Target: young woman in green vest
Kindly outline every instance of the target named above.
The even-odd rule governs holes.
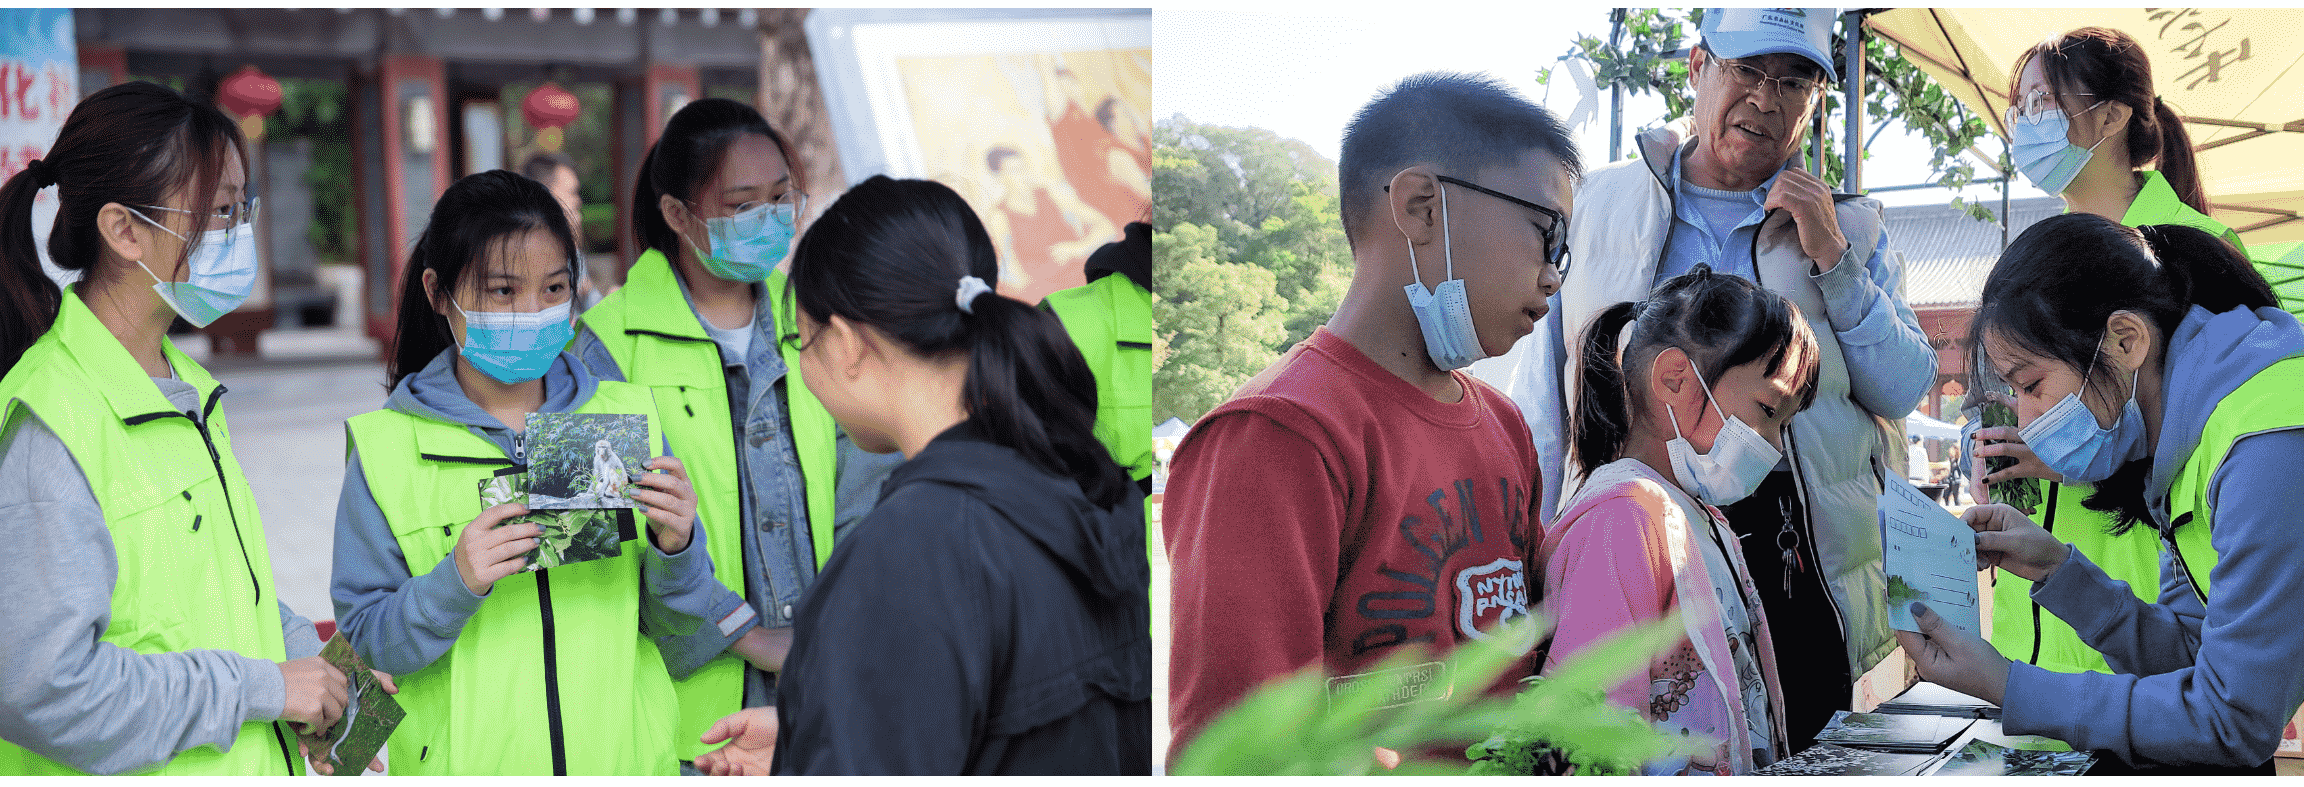
[[[543,184],[499,169],[464,177],[441,194],[407,264],[389,370],[391,393],[385,408],[348,421],[347,467],[337,518],[332,592],[340,625],[369,664],[399,676],[407,718],[390,738],[392,772],[427,775],[671,775],[679,771],[668,731],[678,714],[670,678],[651,638],[698,627],[713,584],[704,532],[695,527],[695,497],[681,462],[668,455],[651,459],[630,497],[645,506],[645,529],[614,557],[525,572],[525,553],[537,545],[538,525],[503,522],[528,511],[516,502],[483,508],[479,483],[527,464],[525,420],[530,413],[651,414],[657,409],[647,388],[593,378],[565,348],[572,334],[570,304],[577,278],[576,249],[564,213]],[[648,445],[663,445],[652,421]]]
[[[2089,213],[2050,217],[2017,237],[1986,282],[1968,349],[2014,386],[2014,409],[2027,442],[2052,472],[2095,485],[2088,504],[2163,545],[2154,601],[2143,601],[2062,533],[2050,533],[2005,504],[1970,509],[1980,563],[2032,581],[2031,598],[2084,634],[2117,674],[2054,672],[2008,659],[1971,633],[1954,629],[1932,614],[1919,614],[1920,632],[1897,635],[1927,679],[2001,705],[2007,733],[2044,735],[2109,755],[2099,768],[2234,770],[2266,774],[2284,725],[2304,701],[2304,626],[2296,625],[2295,601],[2304,597],[2304,543],[2295,528],[2304,493],[2293,474],[2304,462],[2304,326],[2279,308],[2266,281],[2230,245],[2195,229],[2170,224],[2131,229]]]
[[[1150,772],[1150,636],[1142,495],[1095,437],[1096,379],[1053,315],[995,293],[999,268],[989,233],[960,195],[939,183],[874,176],[846,192],[802,241],[792,263],[790,292],[801,322],[794,344],[805,381],[861,447],[904,456],[877,507],[847,533],[798,610],[795,638],[774,708],[750,708],[717,724],[705,740],[733,743],[698,759],[697,766],[714,774],[1146,774]]]
[[[685,761],[709,750],[698,739],[720,716],[773,701],[775,675],[791,643],[793,611],[832,549],[836,523],[851,522],[869,508],[893,460],[854,450],[798,376],[794,356],[777,341],[795,329],[770,293],[784,287],[777,266],[787,254],[807,202],[789,143],[750,106],[726,99],[704,99],[676,111],[640,166],[633,205],[636,237],[646,250],[629,271],[626,284],[583,314],[575,352],[596,376],[650,387],[674,454],[685,457],[698,492],[700,520],[718,531],[709,541],[719,588],[704,625],[692,633],[660,640],[665,661],[678,681],[683,721],[671,733]]]
[[[2124,32],[2090,26],[2041,41],[2018,58],[2010,87],[2015,100],[2003,119],[2021,173],[2036,186],[2063,199],[2071,212],[2090,213],[2130,226],[2177,224],[2200,230],[2241,248],[2238,234],[2206,214],[2208,206],[2189,139],[2180,118],[2157,96],[2147,51]],[[2127,582],[2141,600],[2151,599],[2158,569],[2156,542],[2150,534],[2116,526],[2110,517],[2082,505],[2094,492],[2088,483],[2065,483],[2034,458],[2013,426],[1978,429],[1977,470],[1983,457],[2013,457],[2017,464],[1981,478],[1987,483],[2040,478],[2040,524],[2086,553],[2113,578]],[[1994,642],[2006,656],[2058,672],[2111,671],[2101,654],[2086,645],[2069,624],[2046,613],[2028,598],[2030,582],[2005,576],[1993,590]],[[1979,414],[1987,393],[1975,398],[1971,421]],[[1986,379],[1985,391],[1999,387]]]
[[[0,606],[0,775],[156,773],[219,776],[300,774],[298,751],[281,722],[315,733],[333,724],[347,703],[347,677],[323,660],[312,624],[278,601],[264,532],[219,404],[225,388],[165,337],[175,318],[204,326],[245,300],[258,273],[245,147],[236,125],[217,110],[151,83],[133,82],[100,90],[72,109],[52,147],[0,187],[0,527],[0,590],[13,602]],[[32,224],[35,194],[56,186],[56,216],[46,248],[55,264],[78,281],[61,291],[41,268]]]

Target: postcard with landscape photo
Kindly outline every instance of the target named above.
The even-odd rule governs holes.
[[[531,513],[506,519],[497,526],[519,523],[536,523],[544,530],[537,547],[528,553],[524,570],[533,571],[574,563],[613,557],[621,553],[621,542],[635,538],[632,512],[628,509],[588,509],[536,510],[530,503]],[[530,474],[508,473],[480,481],[479,491],[483,508],[510,502],[528,503],[534,497],[528,490]]]
[[[353,776],[361,774],[382,748],[393,731],[405,716],[405,712],[353,650],[344,633],[339,629],[323,647],[320,656],[346,675],[350,682],[347,706],[337,724],[320,736],[329,742],[329,748],[322,760],[330,765],[334,775]]]
[[[643,508],[629,496],[636,490],[647,460],[651,457],[647,414],[601,414],[529,413],[525,438],[525,454],[529,477],[529,507],[533,510]]]

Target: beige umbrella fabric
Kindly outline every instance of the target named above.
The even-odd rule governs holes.
[[[1891,9],[1867,17],[1868,30],[1897,44],[1903,54],[2001,133],[2012,64],[2023,51],[2044,39],[2078,27],[2097,26],[2122,30],[2143,45],[2151,58],[2158,93],[2184,121],[2197,155],[2213,217],[2238,231],[2254,257],[2258,246],[2304,240],[2304,9],[2071,9]]]

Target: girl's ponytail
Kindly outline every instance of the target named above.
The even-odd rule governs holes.
[[[987,434],[1046,469],[1074,477],[1088,498],[1104,508],[1124,500],[1128,478],[1093,432],[1098,403],[1095,376],[1055,315],[989,291],[973,299],[973,311],[964,320],[970,361],[963,392],[963,404]]]
[[[2277,295],[2253,264],[2228,243],[2217,237],[2192,227],[2179,225],[2145,225],[2137,228],[2158,260],[2174,304],[2203,307],[2214,314],[2238,308],[2280,307]]]
[[[1621,302],[1602,310],[1586,333],[1579,351],[1579,369],[1576,406],[1572,418],[1572,456],[1579,479],[1620,456],[1631,430],[1629,392],[1619,351],[1621,333],[1637,316],[1640,303]]]
[[[2151,99],[2151,110],[2158,133],[2157,169],[2178,198],[2184,203],[2204,215],[2210,211],[2194,153],[2182,120],[2164,100],[2156,96]],[[2145,161],[2140,158],[2132,158],[2133,161]]]

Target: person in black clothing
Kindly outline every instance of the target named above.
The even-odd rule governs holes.
[[[783,338],[797,345],[803,380],[861,448],[905,454],[874,510],[842,538],[801,605],[775,708],[749,708],[717,723],[703,741],[731,743],[696,760],[710,774],[1150,774],[1150,609],[1142,494],[1094,437],[1096,380],[1054,316],[991,291],[998,277],[993,244],[976,215],[955,192],[937,183],[875,176],[846,193],[801,240],[791,264],[789,296],[798,302],[797,329]]]

